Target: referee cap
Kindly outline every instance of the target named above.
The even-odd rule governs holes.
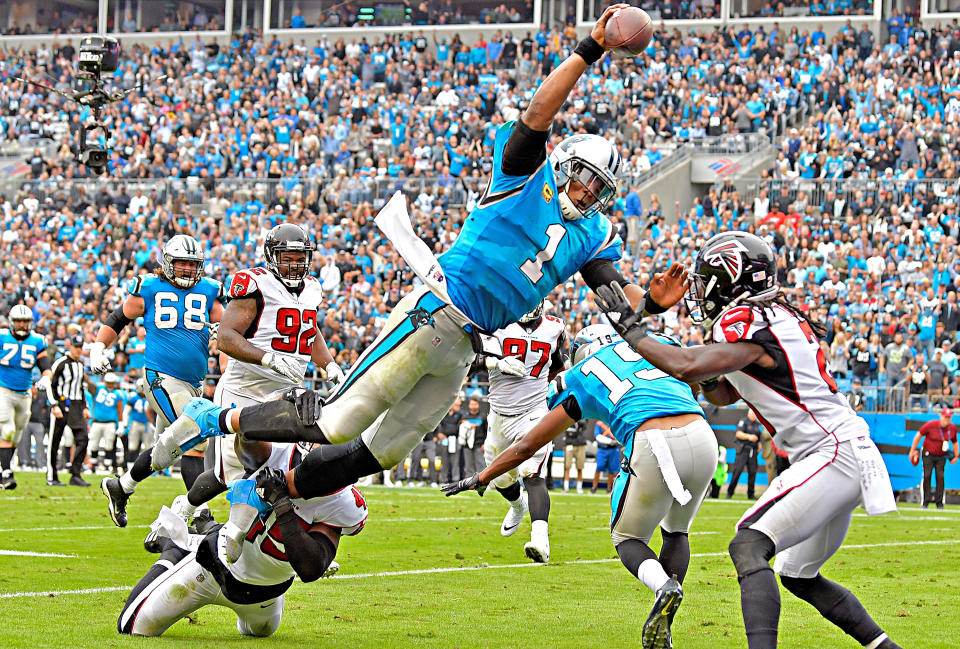
[[[85,343],[84,338],[82,334],[77,334],[70,337],[70,346],[75,347],[83,347],[84,343]]]

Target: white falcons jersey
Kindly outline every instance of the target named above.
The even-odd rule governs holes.
[[[849,440],[869,434],[868,424],[854,412],[827,369],[825,356],[818,339],[808,323],[780,305],[767,308],[740,306],[725,312],[713,326],[713,341],[733,343],[744,341],[761,345],[777,364],[773,369],[765,369],[755,363],[724,376],[772,435],[777,446],[787,453],[791,462],[795,462],[823,444]]]
[[[261,585],[280,584],[296,574],[288,561],[281,532],[273,511],[266,518],[259,519],[245,537],[243,551],[238,561],[233,564],[225,564],[234,577],[245,583]],[[315,525],[324,525],[339,531],[344,537],[358,534],[364,527],[368,512],[363,495],[352,485],[330,495],[306,499],[296,498],[290,499],[300,525],[306,530]],[[287,471],[298,465],[302,457],[302,449],[295,443],[274,443],[271,455],[261,468],[250,476],[253,480],[265,467]]]
[[[258,364],[246,363],[230,358],[221,381],[224,389],[262,401],[272,398],[274,394],[300,384],[312,354],[314,342],[317,336],[317,313],[324,296],[319,283],[314,277],[306,277],[300,294],[291,291],[271,272],[264,268],[256,267],[237,272],[231,282],[228,295],[232,299],[244,298],[256,300],[257,316],[243,336],[254,346],[266,352],[278,353],[296,360],[300,370],[301,380],[296,384],[268,368]]]
[[[565,328],[564,322],[554,316],[544,315],[536,328],[531,331],[516,322],[493,333],[500,343],[504,356],[517,357],[523,361],[528,371],[527,377],[520,377],[504,374],[495,368],[490,371],[490,384],[489,401],[491,409],[500,414],[513,415],[529,412],[544,405],[548,386],[548,377],[551,367],[562,363],[563,343]]]

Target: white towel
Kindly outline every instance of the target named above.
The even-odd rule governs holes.
[[[860,437],[851,441],[855,456],[859,464],[860,474],[861,495],[864,507],[869,515],[877,515],[887,513],[896,510],[896,503],[889,476],[880,452],[872,440],[867,437]]]
[[[161,509],[158,518],[151,526],[152,530],[171,539],[181,549],[191,552],[195,551],[205,536],[198,534],[190,534],[186,522],[165,505]]]
[[[669,448],[661,431],[656,429],[640,431],[645,435],[658,464],[665,483],[674,499],[681,505],[685,505],[692,499],[692,495],[683,485],[678,473]]]

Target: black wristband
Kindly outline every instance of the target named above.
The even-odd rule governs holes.
[[[665,312],[669,309],[660,305],[654,301],[648,290],[644,298],[643,311],[651,315],[657,315]]]
[[[699,384],[701,391],[706,392],[715,390],[719,386],[720,377],[714,377],[704,381],[699,382]]]
[[[586,37],[580,40],[574,50],[574,53],[580,55],[589,66],[602,58],[605,52],[604,48],[588,34]]]

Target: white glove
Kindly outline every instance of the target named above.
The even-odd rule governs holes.
[[[495,367],[503,374],[519,377],[523,377],[527,375],[527,369],[524,363],[518,357],[509,356],[498,360]]]
[[[51,386],[51,380],[50,375],[42,375],[35,385],[38,390],[45,395],[49,390]]]
[[[203,324],[208,328],[209,332],[209,338],[212,340],[217,340],[218,336],[218,331],[220,323],[212,323],[204,320]]]
[[[104,375],[111,369],[111,365],[110,361],[107,357],[105,343],[97,341],[93,343],[89,351],[89,355],[91,370],[98,375]]]
[[[123,420],[119,422],[117,430],[119,434],[124,435],[128,434],[129,421]]]
[[[332,382],[334,385],[338,385],[343,379],[345,375],[341,367],[336,362],[329,362],[324,368],[325,375],[327,380]]]
[[[261,358],[261,365],[269,368],[293,382],[298,384],[302,381],[303,377],[299,364],[291,358],[276,353],[268,352]]]

